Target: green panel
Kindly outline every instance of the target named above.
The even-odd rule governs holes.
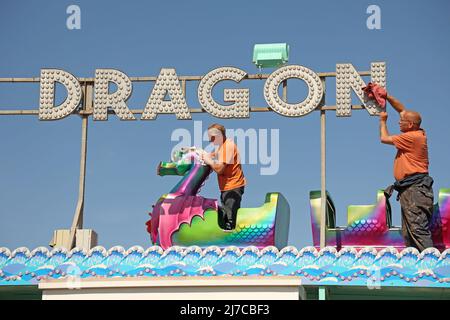
[[[0,300],[42,300],[42,291],[38,289],[38,285],[22,285],[18,286],[0,286]]]
[[[382,287],[378,289],[370,289],[366,287],[335,286],[337,287],[328,286],[327,300],[450,300],[450,290],[443,288],[411,288],[389,287]]]

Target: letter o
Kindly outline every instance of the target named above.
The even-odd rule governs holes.
[[[320,77],[310,69],[299,65],[289,65],[281,68],[273,72],[268,78],[265,83],[264,90],[264,97],[269,106],[276,112],[284,116],[293,117],[299,117],[307,114],[316,109],[322,99],[324,89]],[[308,96],[301,102],[294,104],[287,103],[281,99],[278,93],[278,88],[281,83],[290,78],[297,78],[304,81],[308,87]]]

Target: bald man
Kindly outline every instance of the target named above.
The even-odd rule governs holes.
[[[395,183],[386,189],[385,193],[388,198],[395,189],[398,193],[397,200],[400,200],[402,215],[402,233],[407,247],[414,247],[421,251],[429,247],[433,247],[432,236],[429,228],[433,211],[433,192],[432,188],[433,180],[428,174],[428,165],[429,167],[428,155],[427,138],[424,130],[420,127],[421,123],[421,117],[419,113],[414,111],[405,109],[404,105],[395,98],[389,95],[385,98],[400,115],[399,127],[402,133],[398,135],[389,135],[386,123],[388,116],[386,112],[380,112],[380,138],[382,143],[393,145],[397,148],[397,154],[394,161],[394,171]]]

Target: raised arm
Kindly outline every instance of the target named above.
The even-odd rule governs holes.
[[[380,141],[385,144],[389,144],[393,145],[393,140],[388,131],[386,122],[388,117],[387,113],[385,112],[381,112],[379,116],[380,118]]]
[[[386,99],[399,114],[402,115],[406,110],[406,109],[402,103],[394,97],[387,94]]]

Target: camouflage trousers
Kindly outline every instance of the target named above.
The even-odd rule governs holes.
[[[416,247],[420,252],[429,247],[433,247],[432,234],[431,236],[430,227],[433,210],[433,188],[418,184],[420,185],[413,185],[405,189],[399,196],[402,214],[402,234],[407,247]]]

